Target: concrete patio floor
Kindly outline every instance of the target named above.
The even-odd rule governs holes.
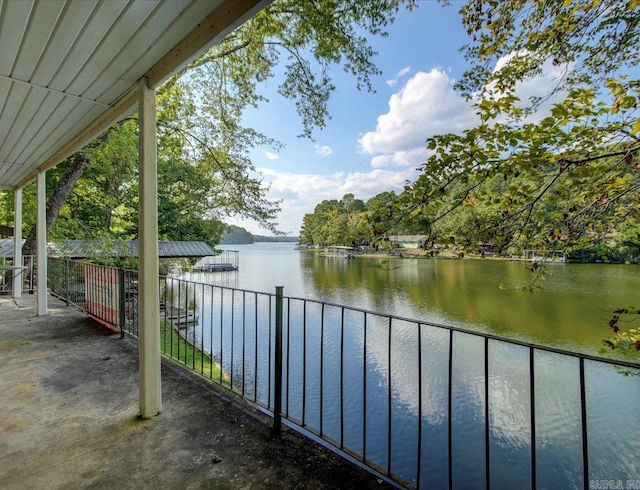
[[[228,394],[165,360],[162,365],[163,413],[151,420],[138,419],[138,353],[135,341],[119,337],[81,313],[53,298],[49,298],[49,316],[35,317],[35,296],[26,296],[15,301],[9,296],[0,296],[0,488],[15,489],[124,488],[153,489],[348,488],[393,488],[389,484],[289,429],[279,439],[271,435],[271,419],[245,402]]]

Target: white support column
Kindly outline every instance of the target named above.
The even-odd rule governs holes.
[[[47,261],[46,238],[46,172],[39,172],[37,178],[37,226],[36,230],[37,244],[37,316],[43,316],[47,314]]]
[[[23,259],[22,258],[22,188],[14,190],[14,242],[13,265],[16,266],[22,266]],[[24,279],[23,270],[21,269],[14,269],[13,274],[13,297],[18,298],[22,296],[22,287]]]
[[[147,79],[143,78],[140,82],[139,119],[139,292],[139,328],[140,416],[144,418],[153,417],[162,411],[161,379],[160,330],[159,315],[160,309],[159,292],[158,230],[157,189],[156,120],[155,90],[149,88]]]

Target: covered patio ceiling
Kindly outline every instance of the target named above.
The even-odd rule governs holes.
[[[147,76],[151,88],[156,87],[270,2],[264,0],[0,0],[0,190],[13,190],[21,188],[35,178],[39,172],[49,169],[81,148],[134,108],[138,101],[138,80]]]

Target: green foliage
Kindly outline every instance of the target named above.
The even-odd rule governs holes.
[[[627,353],[640,352],[640,330],[637,328],[620,328],[621,323],[629,325],[640,320],[640,311],[634,307],[617,309],[609,322],[609,326],[612,332],[612,336],[603,343],[609,348],[618,350]]]
[[[384,27],[392,22],[399,3],[374,0],[311,2],[304,0],[276,0],[167,82],[157,93],[158,119],[158,200],[160,237],[169,240],[204,240],[214,245],[218,241],[227,218],[239,216],[253,220],[274,234],[278,233],[276,221],[280,203],[266,199],[268,190],[249,159],[250,151],[259,146],[279,147],[280,143],[243,124],[244,110],[267,101],[259,92],[259,85],[280,74],[283,58],[287,62],[278,85],[280,94],[294,101],[301,119],[303,137],[311,137],[314,128],[323,127],[329,115],[327,103],[334,88],[329,75],[329,66],[339,65],[354,77],[357,88],[371,89],[371,77],[380,73],[372,60],[375,54],[367,40],[368,35],[385,35]],[[62,209],[50,234],[50,238],[134,238],[137,234],[137,124],[134,117],[116,126],[87,150],[91,164]],[[25,229],[33,228],[35,216],[34,192],[29,185],[25,192]],[[12,223],[12,195],[0,192],[0,222]],[[48,191],[56,192],[60,169],[47,172]]]
[[[603,85],[607,79],[613,76],[621,81],[625,72],[637,65],[640,55],[637,49],[637,39],[640,32],[639,2],[635,0],[607,1],[597,0],[572,0],[548,2],[513,0],[498,2],[491,0],[475,0],[469,2],[460,9],[462,20],[471,39],[470,43],[464,47],[465,56],[472,66],[458,86],[467,94],[480,91],[486,93],[492,81],[499,91],[507,94],[512,93],[516,83],[539,73],[543,64],[550,60],[556,66],[568,65],[565,79],[558,84],[558,90],[562,90],[563,83],[570,88],[576,87],[597,88]],[[497,57],[513,56],[512,62],[507,65],[504,70],[494,71],[494,63]],[[628,87],[634,83],[622,83]]]
[[[37,213],[36,210],[36,182],[34,181],[23,188],[22,196],[23,222],[23,227],[22,233],[25,238],[30,230],[35,226]],[[13,227],[14,222],[14,192],[0,190],[0,224]],[[57,166],[46,173],[46,186],[49,195],[55,184],[63,174],[71,159],[67,159]]]
[[[77,183],[71,195],[67,201],[49,235],[53,239],[72,238],[81,239],[109,239],[113,237],[124,239],[134,239],[137,228],[137,213],[133,206],[137,201],[137,185],[133,184],[137,176],[137,124],[131,120],[111,128],[105,140],[89,149],[89,158],[91,162],[84,175]],[[47,185],[48,191],[52,191],[55,185]]]
[[[373,61],[375,53],[367,41],[366,34],[385,36],[384,28],[394,20],[397,4],[375,0],[309,2],[305,0],[277,0],[265,8],[226,39],[201,60],[206,69],[199,73],[204,76],[217,76],[220,72],[235,90],[227,90],[226,86],[212,94],[215,98],[224,97],[224,108],[240,99],[238,103],[255,105],[263,98],[257,94],[254,80],[262,81],[272,77],[276,66],[282,66],[281,57],[287,57],[282,82],[279,87],[280,94],[294,101],[301,118],[303,127],[302,135],[310,137],[314,127],[323,127],[328,117],[327,102],[334,87],[328,73],[329,66],[336,64],[355,77],[357,88],[371,89],[371,77],[380,73]],[[211,106],[215,105],[215,100],[210,100]]]
[[[393,191],[381,193],[371,198],[366,204],[366,209],[359,218],[358,228],[364,235],[367,242],[380,245],[382,240],[389,234],[393,234],[396,229],[395,208],[397,197]]]
[[[640,216],[640,119],[637,111],[640,94],[637,40],[640,34],[640,2],[636,0],[609,1],[595,0],[573,0],[542,2],[531,0],[470,0],[459,10],[471,41],[462,48],[470,67],[456,87],[474,103],[479,122],[475,127],[458,134],[438,135],[427,140],[430,156],[421,168],[423,173],[402,195],[402,216],[409,221],[422,220],[437,241],[447,236],[468,246],[488,242],[506,254],[525,248],[592,250],[593,256],[608,260],[637,257]],[[550,92],[520,101],[517,89],[550,66],[556,66],[561,74]],[[612,345],[624,343],[640,348],[636,329],[618,337]],[[619,251],[627,255],[614,257]]]
[[[234,225],[230,225],[222,235],[220,241],[221,244],[249,244],[254,243],[254,239],[253,235],[243,228]]]
[[[640,161],[637,156],[640,144],[637,106],[640,94],[637,66],[639,54],[633,41],[640,32],[640,9],[637,0],[619,2],[581,1],[550,2],[473,0],[459,10],[472,41],[462,49],[471,66],[457,87],[475,103],[479,124],[459,134],[436,135],[426,141],[431,155],[421,168],[422,174],[401,196],[400,214],[409,222],[421,223],[437,241],[453,240],[469,247],[488,242],[504,253],[515,253],[523,248],[580,249],[610,241],[623,242],[624,230],[636,229],[640,221]],[[517,96],[519,84],[541,73],[549,63],[564,69],[554,89],[542,97],[521,101]],[[501,69],[493,69],[500,57]]]
[[[13,227],[14,221],[14,192],[0,191],[0,225],[4,226]]]
[[[313,213],[305,214],[300,234],[300,241],[307,244],[328,245],[376,244],[381,245],[389,234],[409,234],[414,233],[415,229],[409,229],[405,226],[409,221],[398,220],[395,214],[397,198],[395,192],[384,192],[375,196],[366,202],[355,198],[353,194],[346,194],[340,201],[332,200],[324,200],[316,206]]]
[[[310,245],[316,244],[321,245],[342,245],[361,244],[368,241],[367,233],[360,229],[359,225],[362,217],[366,210],[366,204],[361,200],[355,198],[353,194],[348,193],[340,201],[332,200],[325,200],[318,204],[313,213],[305,215],[300,233],[300,241]]]

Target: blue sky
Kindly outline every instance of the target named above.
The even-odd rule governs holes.
[[[337,66],[332,72],[335,90],[329,103],[331,117],[325,129],[314,131],[315,142],[297,137],[302,127],[293,102],[285,100],[277,94],[278,79],[272,79],[260,89],[270,102],[247,113],[246,122],[256,129],[282,142],[285,147],[277,152],[270,148],[260,148],[252,152],[251,157],[265,184],[270,185],[269,199],[282,199],[278,228],[294,236],[298,235],[304,214],[313,212],[316,205],[326,199],[341,199],[344,194],[353,193],[358,198],[366,200],[383,191],[401,192],[406,181],[417,178],[416,167],[428,157],[424,141],[432,135],[450,132],[459,132],[474,125],[476,118],[471,105],[452,89],[455,80],[460,78],[467,66],[459,48],[467,42],[457,11],[463,2],[453,2],[453,7],[445,7],[434,1],[421,1],[413,12],[401,11],[394,24],[388,27],[389,37],[371,39],[378,54],[374,61],[384,74],[373,80],[374,94],[356,90],[356,80]],[[523,96],[546,85],[542,81],[555,79],[554,75],[544,74],[523,88]],[[230,220],[256,234],[270,234],[255,223],[244,220]]]

